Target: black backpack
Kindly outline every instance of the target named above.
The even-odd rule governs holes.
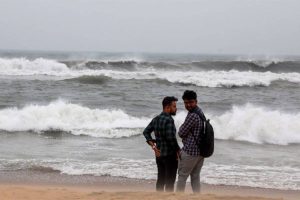
[[[200,140],[198,140],[198,146],[200,149],[200,155],[206,158],[211,156],[213,154],[214,150],[214,131],[209,119],[206,119],[206,118],[203,113],[194,112],[201,118],[201,119],[203,123],[203,128],[200,134]],[[196,139],[196,138],[193,134],[195,141]]]

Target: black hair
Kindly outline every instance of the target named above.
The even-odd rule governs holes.
[[[172,96],[167,96],[163,99],[162,104],[163,108],[164,108],[169,105],[174,101],[178,101],[178,99],[176,97]]]
[[[183,100],[187,99],[185,100],[197,100],[197,96],[196,92],[195,92],[191,90],[186,90],[183,95],[182,98]]]

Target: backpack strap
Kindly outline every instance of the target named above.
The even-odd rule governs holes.
[[[206,118],[203,112],[201,111],[203,110],[195,110],[197,111],[193,111],[193,113],[197,114],[200,118],[202,122],[202,130],[200,132],[198,140],[197,139],[195,135],[194,134],[193,132],[192,135],[197,144],[199,144],[202,136],[203,135],[205,134],[205,126]]]

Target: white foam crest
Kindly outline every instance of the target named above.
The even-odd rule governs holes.
[[[262,67],[267,67],[271,64],[276,64],[278,63],[287,61],[288,59],[283,57],[265,56],[252,56],[248,57],[239,57],[234,61],[237,61],[253,63]]]
[[[300,123],[298,123],[300,118],[300,113],[291,114],[282,112],[277,110],[272,110],[262,107],[255,106],[250,104],[247,104],[243,106],[235,106],[229,111],[219,116],[211,117],[213,126],[214,124],[215,134],[216,138],[220,139],[229,140],[246,141],[254,143],[267,143],[272,144],[285,145],[293,143],[300,143]]]
[[[290,190],[300,190],[300,169],[292,167],[286,166],[263,166],[237,165],[231,165],[217,164],[209,162],[203,166],[203,170],[201,172],[201,180],[205,183],[216,185],[224,185],[243,186],[265,188],[279,189]]]
[[[147,159],[109,158],[111,159],[99,161],[85,161],[73,159],[59,159],[49,160],[27,159],[9,159],[11,160],[0,159],[0,170],[11,170],[34,169],[41,167],[57,170],[64,174],[73,175],[83,175],[106,176],[120,177],[150,180],[155,180],[157,177],[157,170],[154,158]],[[218,185],[248,186],[253,187],[294,190],[300,190],[300,169],[295,167],[286,166],[242,165],[235,165],[217,164],[211,161],[207,161],[201,171],[201,182],[209,184]]]
[[[111,57],[106,59],[96,60],[94,61],[100,62],[104,62],[108,64],[110,62],[133,62],[131,61],[138,63],[142,62],[145,60],[141,57],[135,56],[123,56],[119,57]]]
[[[218,87],[251,86],[249,87],[258,86],[268,86],[274,81],[282,80],[296,83],[300,83],[300,73],[283,73],[261,72],[240,72],[235,70],[227,71],[216,71],[196,72],[192,71],[186,72],[177,71],[173,72],[167,71],[159,71],[152,69],[148,69],[143,71],[127,72],[122,71],[106,70],[99,70],[92,72],[84,71],[88,74],[85,75],[94,75],[92,76],[101,75],[106,76],[115,79],[135,79],[139,80],[148,79],[159,79],[166,80],[170,82],[175,83],[191,84],[204,87]]]
[[[100,70],[87,69],[83,67],[79,69],[70,69],[65,64],[55,61],[41,58],[33,60],[28,60],[24,58],[6,59],[0,57],[0,75],[21,76],[32,76],[45,75],[54,77],[69,78],[73,78],[83,76],[106,76],[115,79],[160,79],[175,83],[191,84],[204,87],[222,87],[245,86],[269,86],[273,81],[282,80],[296,83],[300,83],[300,73],[283,73],[261,72],[254,72],[250,71],[246,72],[242,72],[234,70],[226,71],[217,71],[213,70],[209,71],[176,71],[158,70],[150,67],[148,68],[138,68],[137,71]]]
[[[245,186],[265,188],[288,189],[298,190],[300,187],[299,176],[300,178],[300,169],[286,166],[259,166],[237,165],[232,165],[216,164],[208,161],[203,167],[201,174],[201,181],[205,183],[217,185],[224,185]],[[118,177],[122,177],[140,179],[156,179],[157,173],[156,165],[154,159],[147,159],[139,160],[120,158],[113,158],[108,160],[99,162],[70,162],[63,164],[59,164],[51,165],[54,169],[59,170],[63,173],[71,175],[91,175],[102,176],[106,175]]]
[[[282,80],[298,83],[300,83],[300,73],[283,73],[277,74],[279,73],[265,72],[251,72],[253,71],[245,72],[241,72],[234,70],[230,71],[219,71],[197,72],[182,72],[172,73],[168,76],[165,75],[167,74],[159,75],[163,78],[171,82],[175,82],[187,84],[193,84],[198,86],[211,87],[218,87],[251,86],[249,87],[258,86],[269,86],[273,81]]]
[[[284,145],[300,143],[300,125],[298,122],[300,118],[300,113],[285,113],[278,110],[274,110],[250,104],[248,104],[241,106],[235,106],[230,110],[218,116],[206,112],[206,117],[210,119],[215,131],[215,138],[218,139],[224,140],[245,141],[253,143],[261,144],[265,143],[269,144]],[[188,113],[180,111],[174,118],[175,124],[178,129],[184,121],[187,114]]]
[[[268,60],[263,60],[259,61],[251,61],[254,63],[257,65],[258,65],[265,68],[271,65],[272,64],[277,64],[281,62],[280,60],[276,60],[272,61]]]
[[[140,179],[156,179],[156,165],[154,159],[147,159],[137,160],[121,158],[113,158],[111,159],[99,162],[70,162],[67,164],[62,165],[60,164],[52,165],[53,168],[59,170],[63,173],[71,175],[86,175],[107,176],[122,177]]]
[[[65,75],[70,74],[70,70],[65,64],[52,60],[40,58],[34,60],[30,60],[23,58],[18,58],[8,59],[0,58],[0,75],[9,75],[13,76],[15,75],[22,76],[43,75],[52,75],[50,76]]]
[[[143,128],[149,123],[149,119],[134,117],[127,114],[123,110],[93,109],[79,105],[69,103],[59,100],[46,105],[28,105],[21,109],[15,108],[9,108],[0,110],[0,129],[11,132],[20,131],[32,131],[39,132],[51,130],[60,130],[69,132],[75,135],[87,135],[95,137],[105,137],[110,138],[129,137],[135,135],[141,134],[141,128]]]

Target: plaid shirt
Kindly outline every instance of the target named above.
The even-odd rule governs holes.
[[[155,117],[145,129],[143,133],[147,141],[154,141],[152,137],[151,138],[151,133],[154,131],[156,142],[157,147],[160,151],[161,156],[173,155],[177,153],[177,152],[180,148],[177,142],[176,135],[176,128],[174,124],[174,121],[170,114],[163,112],[161,114]]]
[[[197,144],[197,141],[200,141],[200,136],[203,125],[203,122],[197,113],[199,113],[203,114],[202,110],[198,107],[196,107],[193,111],[189,112],[184,122],[181,126],[178,133],[179,135],[182,139],[183,146],[182,150],[188,154],[192,156],[199,156],[200,154],[200,149]]]

